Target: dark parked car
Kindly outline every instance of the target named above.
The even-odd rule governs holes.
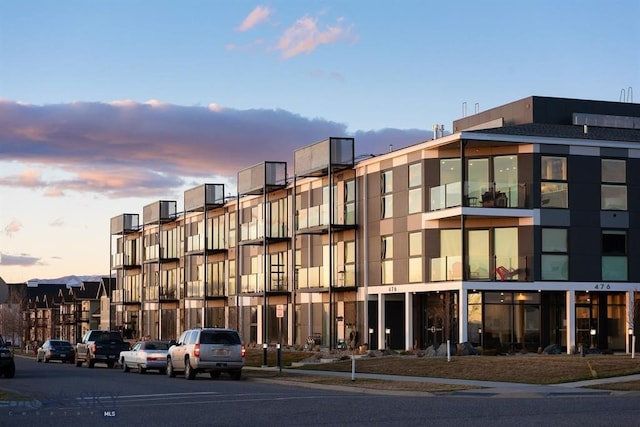
[[[11,348],[11,342],[4,341],[1,335],[0,338],[0,374],[5,376],[5,378],[13,378],[15,374],[15,369],[14,356],[13,352]]]
[[[75,350],[71,343],[67,340],[49,339],[42,346],[38,348],[36,356],[36,361],[39,362],[43,361],[48,362],[51,360],[59,360],[64,363],[68,362],[72,364],[75,360]]]

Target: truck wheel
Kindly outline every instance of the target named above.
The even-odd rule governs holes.
[[[145,374],[146,372],[146,368],[142,367],[142,365],[138,365],[138,374]]]
[[[123,372],[129,372],[130,368],[125,364],[124,359],[119,363],[121,363]]]
[[[94,368],[94,361],[90,359],[87,361],[88,367],[89,368]]]
[[[109,369],[113,369],[115,365],[115,362],[114,361],[111,361],[107,362],[107,365]]]
[[[81,367],[83,362],[83,361],[77,358],[76,359],[75,361],[76,367]]]
[[[196,374],[195,370],[191,367],[188,357],[185,361],[185,368],[184,375],[185,379],[189,380],[193,380],[194,379]]]
[[[171,359],[169,358],[167,358],[167,362],[166,373],[167,376],[172,378],[176,376],[176,374],[172,366]]]
[[[231,376],[233,380],[239,380],[241,379],[242,371],[240,370],[235,371],[231,372]]]

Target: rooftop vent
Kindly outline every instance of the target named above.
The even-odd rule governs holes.
[[[434,141],[436,139],[444,136],[444,125],[442,124],[434,124],[432,128],[433,128],[433,137]]]

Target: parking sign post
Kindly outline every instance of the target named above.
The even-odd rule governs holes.
[[[282,320],[284,316],[284,304],[278,304],[276,307],[276,317],[278,318],[279,332],[279,342],[277,346],[277,363],[279,368],[279,372],[282,373],[282,358],[281,354],[282,334]]]

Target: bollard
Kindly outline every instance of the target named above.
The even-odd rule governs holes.
[[[279,343],[276,345],[277,349],[277,366],[279,367],[279,371],[281,374],[282,370],[282,363],[281,350],[281,346]]]
[[[263,360],[262,367],[267,367],[267,349],[268,345],[267,343],[263,343]]]
[[[355,350],[352,351],[351,360],[351,380],[353,383],[356,379],[355,374],[355,361],[354,352]]]

